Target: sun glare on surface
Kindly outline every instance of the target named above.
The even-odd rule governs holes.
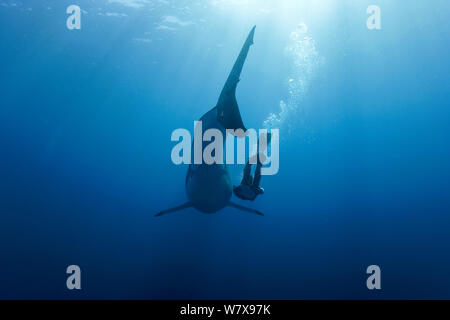
[[[261,0],[211,0],[212,6],[226,14],[233,19],[241,21],[246,21],[258,19],[268,19],[277,24],[281,24],[285,23],[290,24],[296,20],[307,17],[309,21],[321,22],[326,20],[336,7],[338,1],[334,0],[283,0],[277,1]]]

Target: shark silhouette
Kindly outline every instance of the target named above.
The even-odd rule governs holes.
[[[259,215],[264,215],[260,212],[234,203],[230,201],[233,191],[233,187],[230,175],[226,164],[203,164],[190,164],[187,174],[185,184],[187,194],[189,201],[179,206],[159,212],[156,216],[160,216],[184,209],[192,207],[204,213],[214,213],[228,206],[241,210],[258,214]],[[213,129],[212,128],[220,130],[223,137],[226,137],[226,129],[239,129],[246,130],[242,120],[236,98],[236,91],[237,85],[240,80],[240,75],[251,45],[252,45],[256,26],[254,26],[250,32],[232,69],[222,90],[216,106],[202,116],[201,118],[203,130]]]

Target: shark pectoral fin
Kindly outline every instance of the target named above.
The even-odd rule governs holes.
[[[156,214],[155,217],[161,216],[167,214],[182,210],[188,208],[192,207],[192,204],[189,202],[188,202],[184,204],[167,210],[164,210]]]
[[[236,204],[232,202],[229,202],[228,206],[235,208],[239,210],[245,211],[257,214],[258,215],[263,216],[265,215],[261,212],[257,210],[249,208]]]

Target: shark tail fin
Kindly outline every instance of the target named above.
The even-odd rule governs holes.
[[[239,205],[232,202],[229,202],[228,206],[232,207],[236,209],[248,212],[254,213],[261,216],[265,216],[264,215],[263,213],[259,211],[254,209],[248,208],[244,206]]]
[[[238,82],[239,82],[241,73],[248,54],[250,48],[254,43],[254,37],[256,26],[254,26],[251,30],[248,36],[232,69],[224,86],[223,91],[235,90]]]
[[[164,210],[156,214],[155,217],[163,216],[164,215],[178,211],[188,208],[192,207],[192,204],[189,202],[188,202],[184,204],[170,209]]]
[[[256,25],[251,30],[229,75],[220,95],[217,105],[217,119],[222,124],[225,129],[232,129],[236,130],[239,129],[246,130],[241,117],[235,94],[237,85],[240,79],[240,75],[251,45],[254,43],[253,41]]]

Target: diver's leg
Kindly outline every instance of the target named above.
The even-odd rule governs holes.
[[[251,186],[253,182],[253,179],[251,175],[251,165],[248,161],[244,169],[243,178],[241,184],[245,184]]]
[[[261,159],[264,154],[264,153],[271,141],[271,133],[267,133],[266,140],[266,144],[267,145],[263,146],[263,150],[260,150],[260,146],[258,142],[258,153],[257,153],[259,156],[261,158],[257,160],[257,165],[256,167],[252,186],[255,191],[260,194],[264,192],[264,190],[258,185],[260,185],[261,177],[262,161],[265,161]]]
[[[261,178],[261,172],[262,164],[259,160],[258,162],[255,171],[255,173],[252,186],[257,190],[259,189],[259,186]]]

